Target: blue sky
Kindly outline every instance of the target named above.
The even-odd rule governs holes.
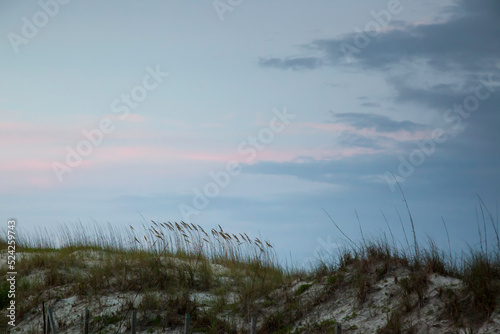
[[[342,238],[322,209],[326,210],[352,239],[360,239],[356,210],[365,234],[389,233],[382,211],[399,243],[405,243],[397,210],[409,230],[404,204],[394,182],[395,176],[405,191],[421,240],[430,235],[445,245],[444,217],[454,246],[478,245],[476,210],[479,195],[496,215],[500,185],[499,175],[500,29],[500,7],[495,0],[459,1],[308,1],[106,1],[48,0],[19,2],[11,0],[0,3],[1,62],[0,95],[0,213],[4,220],[15,216],[23,229],[49,228],[78,221],[139,226],[144,218],[159,221],[187,221],[209,227],[219,224],[231,231],[268,237],[281,255],[300,262],[318,250],[331,250]]]

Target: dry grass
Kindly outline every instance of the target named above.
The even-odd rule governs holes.
[[[122,306],[123,312],[118,315],[94,320],[96,328],[112,321],[120,324],[133,306],[136,296],[143,295],[136,307],[145,312],[138,324],[143,327],[181,325],[184,313],[191,313],[193,328],[209,328],[212,333],[224,332],[236,333],[239,327],[223,317],[231,315],[247,319],[265,309],[275,310],[263,318],[261,332],[289,333],[303,316],[341,291],[352,288],[361,306],[374,289],[374,284],[384,279],[397,280],[400,309],[387,315],[387,325],[378,333],[410,333],[413,329],[402,322],[406,314],[425,305],[430,275],[434,273],[461,279],[465,285],[461,290],[443,289],[438,292],[444,305],[443,316],[462,326],[478,323],[487,319],[494,310],[498,309],[500,293],[500,243],[498,223],[480,199],[478,210],[480,246],[460,256],[453,255],[451,248],[446,251],[439,249],[431,238],[426,247],[421,248],[416,239],[405,247],[398,247],[393,236],[390,242],[385,235],[378,239],[351,240],[332,258],[318,260],[317,266],[308,271],[301,268],[283,269],[270,242],[243,233],[235,234],[226,232],[219,225],[217,229],[205,230],[202,226],[180,222],[153,222],[138,232],[132,228],[122,229],[109,225],[102,227],[96,224],[89,227],[80,223],[61,227],[55,238],[42,229],[31,234],[23,233],[17,244],[17,252],[26,254],[17,265],[20,279],[17,300],[22,301],[18,314],[19,321],[28,312],[39,307],[42,301],[75,296],[87,303],[100,303],[100,296],[111,293],[133,293],[134,297]],[[311,332],[330,331],[335,322],[307,324]],[[193,299],[191,294],[205,292],[216,297],[208,301]],[[0,285],[0,306],[4,310],[8,301],[5,297],[6,283]],[[295,291],[286,288],[298,279],[314,283],[303,284]],[[398,268],[406,268],[410,275],[398,279],[394,274]],[[414,222],[407,206],[412,234],[416,235]],[[6,249],[6,241],[0,237],[0,246]],[[321,284],[322,289],[315,291],[314,284]]]
[[[146,327],[156,323],[175,325],[180,324],[185,313],[191,313],[193,326],[206,326],[208,322],[213,329],[235,329],[210,311],[200,311],[199,303],[189,297],[192,292],[211,292],[221,291],[234,293],[237,299],[233,304],[227,300],[218,308],[229,309],[236,314],[246,315],[258,308],[257,302],[282,283],[285,276],[283,269],[278,265],[276,254],[270,242],[257,238],[251,238],[244,233],[238,235],[226,233],[220,226],[207,232],[199,225],[172,222],[160,223],[152,222],[150,226],[144,226],[141,232],[132,229],[121,229],[108,225],[103,228],[97,225],[86,227],[81,223],[58,228],[59,234],[49,237],[46,231],[39,230],[31,234],[22,233],[23,238],[17,240],[17,254],[23,254],[16,267],[20,277],[16,299],[20,301],[17,316],[20,321],[28,311],[40,306],[42,301],[76,296],[88,303],[100,302],[100,296],[115,292],[143,294],[147,297],[138,306],[143,309],[174,310],[169,312],[159,311],[140,320],[140,324]],[[165,293],[168,297],[158,300],[155,293]],[[0,299],[2,309],[6,307],[8,300]],[[114,319],[98,319],[99,323],[107,323]],[[8,287],[3,284],[0,288],[2,293]],[[216,268],[223,268],[226,272],[217,272]],[[0,239],[0,244],[6,245],[6,241]],[[132,308],[132,301],[126,310]]]

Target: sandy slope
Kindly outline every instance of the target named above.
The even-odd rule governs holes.
[[[291,283],[276,290],[273,294],[275,300],[282,301],[272,305],[262,304],[258,318],[258,327],[261,327],[264,318],[281,311],[287,312],[286,296],[295,296],[297,307],[303,311],[292,330],[297,333],[311,333],[334,332],[325,324],[341,323],[345,333],[374,333],[386,326],[390,317],[396,311],[400,311],[402,323],[406,333],[470,333],[469,329],[462,328],[454,322],[446,311],[449,306],[443,296],[444,291],[461,291],[463,285],[459,279],[430,274],[428,284],[420,301],[416,295],[408,294],[405,299],[412,310],[405,310],[401,282],[411,274],[407,268],[395,267],[378,280],[373,281],[368,289],[363,302],[359,302],[359,290],[351,284],[340,284],[336,290],[330,289],[331,280],[327,277],[314,281],[308,281],[297,278]],[[130,332],[131,309],[139,306],[145,294],[135,293],[111,292],[95,298],[91,301],[67,294],[70,286],[59,286],[44,292],[43,298],[47,306],[53,309],[58,325],[59,333],[81,333],[84,310],[88,308],[93,319],[106,317],[117,320],[99,330],[102,332],[115,333],[120,325],[120,333]],[[40,333],[42,326],[41,305],[27,313],[14,329],[14,333]],[[497,309],[486,322],[475,325],[473,333],[500,333],[500,313]],[[209,309],[217,297],[210,292],[193,291],[190,297],[198,302],[199,308]],[[221,312],[218,316],[234,324],[243,332],[248,332],[248,319],[233,315],[229,312]],[[154,329],[141,328],[139,333],[179,333],[182,329],[178,326],[174,328]],[[220,280],[232,280],[226,275],[229,270],[223,266],[214,264],[212,270],[218,274]],[[102,255],[97,252],[91,252],[85,255],[91,265],[99,265],[99,260]],[[31,280],[44,280],[44,271],[36,271],[22,279]],[[343,275],[343,282],[350,282],[354,276],[354,268],[347,268]],[[228,303],[237,302],[233,291],[227,291]],[[144,313],[140,310],[137,315],[138,319],[144,318]],[[18,254],[18,260],[27,255]],[[323,329],[319,329],[318,324],[323,324]],[[161,295],[165,292],[157,291]]]

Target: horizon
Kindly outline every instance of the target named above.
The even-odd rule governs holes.
[[[415,223],[418,240],[425,243],[427,233],[447,249],[446,223],[453,249],[480,247],[480,239],[491,235],[491,226],[477,232],[487,208],[498,223],[500,179],[498,169],[500,82],[500,5],[495,0],[420,2],[404,0],[344,2],[317,1],[314,5],[301,1],[236,1],[141,3],[133,1],[99,1],[42,0],[0,3],[1,50],[4,57],[0,82],[1,214],[5,223],[15,217],[20,230],[49,229],[77,222],[139,227],[144,221],[184,221],[209,228],[220,225],[230,233],[244,232],[271,240],[280,257],[303,263],[319,252],[332,252],[345,240],[325,211],[350,238],[390,233],[402,244],[405,239],[400,220],[401,216],[409,238],[411,229],[405,202],[396,182],[401,186]]]

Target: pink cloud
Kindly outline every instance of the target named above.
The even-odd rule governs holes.
[[[2,185],[10,192],[28,192],[60,186],[56,176],[51,166],[52,161],[48,161],[41,159],[17,159],[0,163],[0,172],[5,175],[9,175],[9,177],[2,180]],[[88,163],[82,162],[82,166],[88,165]]]
[[[77,130],[75,130],[67,126],[47,124],[42,124],[39,122],[19,122],[14,121],[10,122],[4,122],[0,123],[0,146],[4,146],[9,147],[22,145],[25,148],[35,148],[40,147],[41,144],[54,144],[64,138],[69,138],[74,137]]]
[[[381,151],[365,148],[328,147],[340,133],[347,131],[369,137],[386,137],[390,146],[390,139],[404,141],[430,138],[430,132],[402,132],[381,134],[372,129],[357,129],[347,125],[338,123],[292,123],[282,132],[276,135],[276,142],[268,143],[263,151],[256,150],[256,156],[248,162],[249,154],[239,154],[237,147],[247,136],[233,138],[235,133],[222,133],[216,131],[215,136],[199,128],[205,126],[218,128],[219,123],[210,123],[194,128],[189,123],[163,120],[176,128],[170,131],[159,130],[142,127],[134,130],[120,129],[104,135],[102,144],[92,147],[92,152],[75,168],[92,173],[101,172],[119,165],[127,169],[138,163],[145,163],[161,171],[162,166],[186,166],[185,168],[171,167],[176,169],[176,175],[196,172],[199,164],[224,163],[233,160],[243,163],[256,163],[260,161],[284,162],[291,161],[300,161],[301,157],[316,159],[338,159],[360,155],[377,153]],[[60,186],[51,165],[54,160],[64,164],[67,152],[65,147],[69,145],[74,150],[79,142],[86,139],[82,133],[82,129],[91,129],[97,118],[88,119],[87,127],[82,127],[79,123],[72,126],[9,121],[0,123],[1,140],[0,145],[9,158],[0,163],[0,171],[18,175],[19,183],[36,187]],[[129,120],[133,122],[142,122],[146,118],[137,114],[131,114]],[[186,126],[192,127],[190,131],[175,131]],[[117,115],[109,115],[115,122]],[[254,131],[253,136],[257,135],[258,131]],[[120,143],[126,146],[115,146]],[[247,142],[246,149],[251,146]]]
[[[156,163],[179,160],[212,161],[228,161],[234,159],[234,154],[221,152],[208,152],[205,150],[201,151],[193,150],[189,151],[185,149],[177,149],[165,147],[137,146],[132,146],[128,147],[104,148],[97,153],[99,157],[96,159],[94,163],[100,161],[124,162],[129,161],[133,162],[142,161],[146,161]]]
[[[0,171],[5,174],[13,175],[11,187],[34,188],[32,189],[58,187],[84,182],[79,177],[85,175],[99,173],[108,173],[119,165],[124,172],[133,169],[135,164],[146,162],[151,169],[151,173],[168,177],[178,176],[195,175],[199,172],[199,164],[224,163],[233,160],[243,163],[248,163],[247,156],[238,154],[238,152],[230,150],[222,152],[195,150],[188,151],[162,147],[133,146],[129,147],[106,147],[98,148],[88,156],[77,166],[72,170],[85,172],[78,177],[74,173],[65,173],[64,178],[64,184],[60,185],[52,168],[52,159],[21,159],[11,160],[0,164]],[[329,150],[320,148],[315,150],[300,148],[287,148],[282,150],[268,149],[257,153],[256,157],[250,163],[256,163],[260,161],[285,162],[290,161],[299,161],[301,156],[317,159],[338,159],[359,154],[372,154],[372,150],[357,148]],[[58,162],[65,164],[65,154],[60,154]],[[163,166],[169,166],[167,171]],[[177,168],[184,165],[184,168]],[[68,179],[70,183],[66,183]]]
[[[22,171],[39,170],[43,170],[50,169],[50,161],[45,161],[38,159],[22,159],[24,160],[18,159],[20,160],[9,160],[5,161],[5,160],[0,163],[0,171]]]
[[[195,150],[179,149],[163,147],[139,146],[132,146],[128,147],[117,147],[113,148],[109,147],[103,148],[96,152],[94,157],[89,157],[92,165],[106,163],[122,163],[143,161],[160,164],[173,161],[226,162],[233,160],[243,163],[247,163],[247,159],[251,156],[248,154],[239,154],[236,148],[224,151],[216,150]],[[330,150],[320,148],[316,150],[306,149],[287,148],[278,150],[268,148],[261,151],[255,150],[256,154],[254,159],[250,162],[257,162],[262,160],[279,162],[290,161],[299,156],[311,156],[318,159],[332,154]]]

